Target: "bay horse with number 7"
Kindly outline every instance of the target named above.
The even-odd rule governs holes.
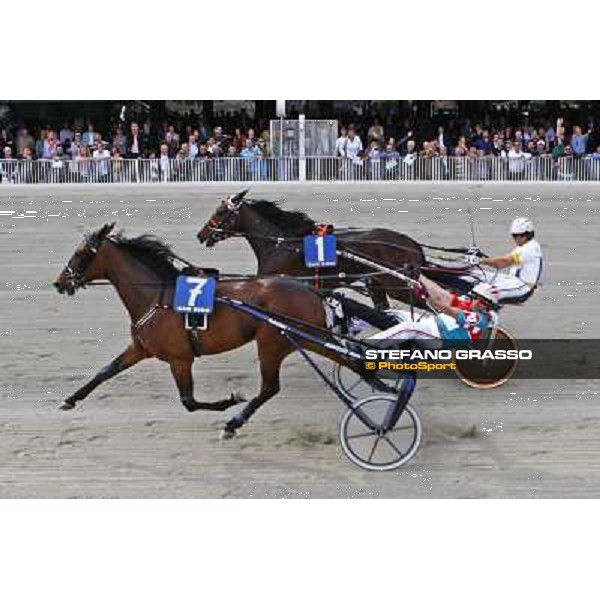
[[[64,401],[62,409],[72,409],[99,385],[143,360],[152,357],[168,362],[179,391],[180,400],[188,411],[205,410],[222,411],[242,401],[236,392],[230,398],[209,402],[199,402],[194,399],[192,369],[195,354],[183,316],[172,309],[175,280],[182,272],[173,264],[177,258],[169,247],[155,237],[146,235],[135,238],[127,238],[120,234],[112,235],[113,223],[85,237],[54,284],[59,293],[74,294],[76,290],[96,280],[108,280],[116,289],[131,318],[131,343],[122,353]],[[260,392],[242,410],[226,423],[224,433],[228,437],[235,433],[263,403],[280,391],[280,369],[283,361],[295,349],[275,327],[216,301],[207,330],[199,332],[202,354],[211,355],[231,350],[256,340],[258,351],[261,380]],[[326,328],[326,314],[321,298],[308,287],[289,279],[254,279],[217,282],[216,294],[248,302],[259,308],[300,320],[319,328]],[[329,352],[322,347],[300,342],[305,347],[356,370],[361,368],[350,364],[340,355]]]

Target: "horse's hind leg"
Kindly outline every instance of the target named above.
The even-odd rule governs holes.
[[[233,395],[228,399],[215,402],[197,402],[193,396],[193,391],[192,360],[182,360],[170,362],[170,367],[180,394],[180,401],[189,412],[193,412],[200,409],[216,411],[223,411],[232,406],[240,402],[239,398]]]
[[[146,352],[139,345],[132,343],[127,349],[96,374],[94,378],[67,398],[61,406],[61,410],[69,410],[74,408],[77,402],[88,396],[97,386],[134,365],[138,362],[147,357]]]
[[[237,429],[247,422],[257,409],[280,391],[280,368],[285,357],[291,353],[292,349],[280,334],[276,333],[279,339],[273,340],[273,329],[263,337],[257,336],[261,378],[261,388],[259,394],[248,402],[235,416],[226,423],[221,435],[222,439],[227,439],[233,437]]]

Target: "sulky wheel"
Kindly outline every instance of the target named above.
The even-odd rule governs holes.
[[[479,360],[456,360],[456,367],[455,372],[458,377],[465,385],[478,389],[489,389],[497,387],[503,384],[510,379],[517,367],[518,363],[518,359],[514,359],[481,361]],[[498,349],[511,350],[518,350],[517,342],[512,335],[502,328],[498,327],[495,332],[494,338],[489,347],[490,350]]]
[[[346,398],[353,402],[368,395],[381,393],[381,390],[371,383],[365,380],[357,373],[346,367],[336,363],[333,368],[332,376],[335,385]],[[382,381],[389,387],[392,394],[397,391],[402,379],[396,378],[394,379],[386,379]]]
[[[359,400],[345,413],[340,425],[340,440],[344,453],[353,462],[364,469],[380,471],[396,469],[410,460],[418,450],[422,435],[422,426],[417,413],[410,405],[406,406],[397,421],[391,426],[386,428],[386,424],[397,405],[397,397],[390,394],[375,394]]]

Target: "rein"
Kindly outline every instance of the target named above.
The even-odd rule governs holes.
[[[313,276],[297,276],[276,274],[272,275],[262,275],[227,273],[219,273],[218,281],[242,281],[260,279],[280,279],[284,278],[299,281],[313,281]],[[321,276],[322,279],[334,280],[338,279],[357,280],[373,276],[381,275],[380,271],[373,271],[360,274],[349,274],[343,273]],[[160,287],[164,283],[151,282],[143,283],[131,284],[135,287]],[[111,285],[109,281],[96,281],[86,284],[90,286],[100,286]],[[193,268],[202,269],[194,266]]]
[[[296,237],[268,236],[248,233],[215,227],[209,224],[207,227],[212,232],[216,232],[225,234],[229,237],[234,237],[274,242],[278,246],[284,243],[289,244],[301,244],[306,236]],[[358,244],[382,246],[398,250],[411,251],[416,251],[416,248],[383,241],[356,239],[350,238],[348,239],[338,240],[343,244]],[[370,229],[347,228],[336,230],[336,234],[340,232],[351,231],[355,233],[360,232],[368,232]],[[466,253],[468,249],[459,248],[454,249],[448,249],[449,252]],[[440,250],[444,249],[420,244],[421,247]],[[228,238],[224,237],[219,240],[220,241]]]

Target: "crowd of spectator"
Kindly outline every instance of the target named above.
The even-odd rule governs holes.
[[[407,157],[408,163],[418,157],[452,156],[457,157],[522,157],[552,156],[556,158],[566,156],[580,157],[600,153],[600,132],[595,131],[592,122],[585,127],[576,124],[568,126],[561,117],[555,123],[537,127],[532,125],[511,126],[502,129],[486,128],[480,123],[458,127],[459,132],[451,136],[443,125],[438,125],[434,133],[418,135],[407,122],[400,128],[399,137],[389,136],[377,118],[360,136],[354,124],[341,128],[340,136],[336,143],[336,155],[351,158]]]
[[[244,152],[267,155],[269,146],[269,131],[262,131],[258,135],[253,127],[239,128],[225,132],[221,125],[210,129],[203,124],[196,128],[188,124],[180,130],[176,129],[175,125],[164,122],[160,128],[154,128],[149,120],[141,124],[133,122],[128,125],[119,123],[109,132],[99,132],[91,122],[84,131],[74,130],[70,123],[65,123],[61,129],[48,126],[38,131],[35,138],[26,126],[20,127],[15,136],[5,129],[0,132],[0,145],[5,157],[24,159],[48,159],[75,160],[81,156],[86,158],[93,157],[103,158],[107,151],[109,156],[119,156],[125,158],[153,158],[163,153],[170,158],[206,158],[229,156],[243,156]]]
[[[360,168],[369,170],[360,178],[381,179],[434,178],[443,179],[512,179],[531,178],[558,179],[577,178],[577,159],[588,157],[600,162],[600,134],[590,122],[586,128],[576,124],[567,124],[563,118],[558,118],[555,123],[536,126],[526,124],[501,129],[487,128],[477,121],[472,127],[468,121],[457,127],[453,124],[453,135],[442,125],[438,125],[433,132],[420,125],[418,134],[406,121],[403,127],[390,127],[399,137],[389,136],[377,118],[367,127],[363,127],[362,137],[353,124],[341,128],[335,147],[336,156],[348,158],[353,167],[352,179],[361,174]],[[584,175],[593,175],[599,169],[597,164],[588,167]],[[532,162],[532,158],[545,159]]]
[[[204,162],[210,159],[239,157],[247,159],[254,165],[262,158],[269,156],[269,135],[267,130],[257,133],[252,125],[244,129],[238,127],[226,132],[221,124],[210,129],[201,123],[196,129],[190,124],[178,128],[166,121],[157,130],[147,121],[140,125],[136,122],[116,124],[109,133],[98,131],[91,122],[84,131],[75,130],[70,123],[65,123],[62,128],[44,127],[34,137],[24,125],[14,137],[6,130],[0,131],[0,145],[2,149],[1,174],[4,180],[16,178],[18,173],[30,172],[26,169],[17,169],[16,159],[23,161],[37,160],[44,163],[43,168],[31,169],[30,179],[53,181],[79,181],[83,180],[106,181],[139,179],[139,167],[134,171],[120,162],[124,159],[152,159],[156,178],[172,179],[176,170],[179,174],[185,169],[175,169],[173,163]]]
[[[81,132],[67,122],[60,129],[47,126],[32,134],[26,126],[19,127],[14,136],[7,130],[0,131],[1,164],[0,173],[4,181],[16,178],[16,158],[26,162],[41,159],[45,166],[29,179],[53,181],[74,180],[114,181],[139,179],[139,166],[134,172],[131,167],[120,163],[123,159],[152,159],[154,179],[171,180],[185,178],[194,164],[225,158],[241,157],[248,166],[242,171],[225,174],[230,178],[269,179],[265,158],[271,155],[268,129],[257,130],[244,118],[245,127],[236,127],[239,123],[226,118],[226,127],[220,124],[209,127],[195,120],[192,124],[164,122],[156,129],[150,121],[115,124],[109,132],[98,131],[92,122]],[[446,172],[441,178],[448,178],[449,162],[460,167],[459,178],[491,179],[490,159],[498,157],[515,166],[508,175],[524,174],[527,159],[538,157],[577,159],[586,156],[600,161],[600,135],[591,121],[584,125],[566,122],[562,117],[555,121],[499,127],[485,121],[471,123],[468,119],[442,124],[404,121],[399,123],[388,115],[385,119],[376,118],[342,127],[335,145],[335,156],[350,159],[344,173],[351,178],[361,174],[358,170],[361,166],[368,171],[369,178],[385,177],[399,179],[419,165],[437,165]],[[476,164],[477,173],[465,171]],[[424,171],[424,178],[431,178],[431,172]]]

